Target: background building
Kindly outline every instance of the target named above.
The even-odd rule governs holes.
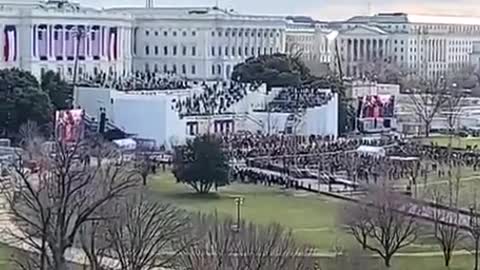
[[[81,7],[79,5],[63,1],[53,1],[45,2],[26,0],[8,0],[0,2],[0,28],[3,34],[0,40],[0,47],[4,48],[0,53],[0,68],[11,68],[15,67],[30,71],[38,77],[45,70],[55,70],[67,77],[73,76],[74,64],[78,47],[79,64],[78,73],[94,73],[100,70],[121,73],[131,70],[131,57],[130,53],[132,18],[128,15]],[[80,43],[77,47],[78,33],[83,32],[79,39]]]
[[[285,21],[283,17],[243,15],[231,10],[226,10],[213,7],[211,8],[115,8],[107,11],[117,13],[127,13],[134,17],[133,48],[133,64],[135,70],[145,71],[172,72],[193,79],[211,80],[228,78],[235,65],[250,57],[281,52],[285,51]]]
[[[469,65],[474,43],[480,41],[480,19],[476,18],[445,16],[421,16],[402,13],[386,13],[373,16],[357,16],[342,22],[336,22],[329,25],[340,31],[339,42],[341,58],[347,76],[358,77],[363,75],[365,63],[379,61],[393,63],[404,69],[413,71],[425,77],[437,76],[453,69],[458,69]]]
[[[335,49],[334,44],[337,32],[327,28],[327,22],[316,21],[309,17],[296,17],[290,16],[286,18],[287,22],[285,46],[285,52],[292,55],[298,54],[307,65],[311,68],[313,72],[321,72],[321,68],[331,68],[335,58]]]

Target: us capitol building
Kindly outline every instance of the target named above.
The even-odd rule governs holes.
[[[330,22],[317,21],[308,17],[243,15],[235,11],[214,7],[193,7],[189,8],[163,7],[154,7],[151,0],[147,0],[144,7],[93,9],[65,0],[0,0],[0,28],[2,32],[0,39],[0,68],[18,67],[30,71],[37,76],[47,70],[55,70],[67,78],[73,77],[75,60],[78,54],[78,74],[94,74],[101,71],[119,75],[139,71],[177,74],[189,79],[214,80],[225,79],[229,77],[235,65],[250,57],[280,52],[293,54],[300,52],[305,61],[315,64],[325,64],[331,68],[338,68],[339,62],[346,76],[360,78],[365,71],[366,62],[388,62],[430,76],[471,64],[477,65],[480,58],[480,18],[424,16],[396,13],[379,14],[372,16],[357,16],[344,21]]]
[[[208,8],[152,8],[150,0],[143,8],[126,8],[96,9],[84,7],[67,1],[0,0],[0,23],[3,34],[0,40],[0,59],[0,68],[17,67],[30,71],[37,76],[47,70],[55,70],[67,77],[73,76],[74,63],[78,52],[79,65],[78,73],[94,74],[101,70],[119,74],[129,73],[136,70],[144,71],[171,72],[193,79],[223,79],[230,75],[234,65],[250,57],[262,54],[271,54],[285,51],[286,24],[283,17],[242,15],[230,10],[224,10],[216,7]]]

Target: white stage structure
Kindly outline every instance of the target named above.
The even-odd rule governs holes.
[[[208,132],[218,134],[223,134],[241,131],[267,134],[284,133],[288,118],[291,113],[273,112],[258,112],[277,96],[281,89],[275,89],[267,93],[265,86],[254,92],[249,92],[238,102],[232,106],[224,114],[210,115],[194,115],[181,117],[174,107],[176,101],[201,93],[203,89],[199,87],[187,89],[152,91],[136,91],[124,92],[111,89],[87,87],[79,87],[79,103],[89,116],[99,119],[101,110],[105,111],[108,121],[123,129],[127,133],[133,134],[139,138],[155,140],[157,145],[164,145],[169,146],[183,142],[190,137]],[[338,107],[337,94],[332,94],[332,98],[324,105],[307,109],[297,125],[296,135],[326,135],[337,137]]]

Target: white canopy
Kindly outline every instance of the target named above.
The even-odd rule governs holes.
[[[137,145],[137,144],[135,141],[135,140],[129,138],[127,139],[114,140],[113,143],[114,143],[119,147],[124,150],[135,150]]]
[[[371,146],[365,145],[361,145],[363,146],[358,147],[357,152],[367,154],[379,156],[385,156],[385,151],[383,147]]]
[[[403,157],[395,156],[391,156],[390,158],[391,160],[406,161],[415,161],[420,159],[417,157]]]

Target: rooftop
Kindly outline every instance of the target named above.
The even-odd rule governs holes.
[[[421,15],[401,13],[380,13],[373,16],[355,16],[351,18],[346,21],[348,23],[372,23],[370,22],[379,23],[407,23],[430,24],[447,24],[470,25],[480,25],[480,17],[449,16],[437,15]]]
[[[190,17],[188,18],[195,17],[199,18],[206,17],[224,17],[237,18],[241,19],[244,18],[257,19],[284,20],[284,17],[279,16],[263,15],[247,15],[239,13],[232,9],[223,9],[216,6],[212,7],[156,7],[152,8],[138,7],[130,7],[110,8],[106,9],[107,11],[122,12],[132,14],[138,17],[143,17],[147,18],[154,17],[176,17],[174,18]]]

